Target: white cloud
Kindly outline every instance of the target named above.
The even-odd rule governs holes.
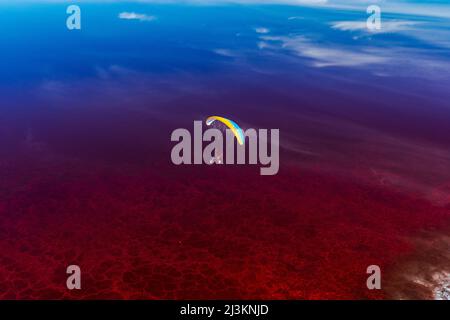
[[[238,55],[234,52],[228,49],[224,49],[221,48],[213,50],[213,52],[219,55],[226,57],[237,57]]]
[[[149,21],[152,21],[156,19],[156,17],[154,16],[143,14],[132,12],[123,12],[119,14],[119,18],[121,19],[130,20]]]
[[[427,49],[401,47],[397,46],[372,46],[344,45],[337,43],[326,43],[314,42],[302,35],[276,36],[266,36],[259,36],[260,41],[257,44],[260,50],[277,50],[284,49],[289,51],[299,57],[305,58],[310,60],[310,65],[317,68],[332,67],[363,68],[375,75],[387,77],[391,76],[418,77],[438,80],[449,79],[450,75],[450,62],[445,58],[431,55]]]
[[[336,29],[344,31],[365,31],[373,33],[391,33],[410,30],[413,30],[415,26],[420,23],[416,21],[410,21],[394,20],[388,21],[382,20],[381,26],[381,30],[367,28],[366,21],[340,21],[331,23],[333,29]]]
[[[270,32],[271,31],[267,28],[261,27],[257,28],[255,28],[255,32],[261,34],[266,34]]]
[[[299,56],[309,58],[313,60],[312,65],[316,67],[325,67],[336,66],[351,67],[385,63],[388,61],[388,57],[371,51],[370,49],[362,49],[344,48],[336,46],[327,46],[315,44],[303,36],[284,36],[274,37],[264,36],[260,38],[265,41],[263,46],[259,45],[260,48],[265,48],[270,47],[269,43],[274,41],[280,43],[282,47],[292,51]]]
[[[410,1],[410,2],[399,0],[328,0],[325,6],[331,9],[356,11],[360,12],[364,12],[369,4],[379,4],[382,10],[382,14],[386,13],[419,16],[437,17],[446,18],[450,18],[450,5],[447,3],[420,3],[417,1]]]
[[[407,20],[382,20],[381,29],[379,30],[371,30],[366,27],[366,21],[339,21],[331,23],[331,27],[337,30],[353,32],[359,32],[372,35],[375,34],[392,33],[396,33],[423,41],[436,46],[446,48],[450,48],[450,41],[449,32],[446,24],[438,21],[433,21],[419,20],[415,21]]]

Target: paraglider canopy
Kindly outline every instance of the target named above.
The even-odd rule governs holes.
[[[242,145],[244,144],[244,135],[242,130],[239,126],[238,124],[233,121],[223,117],[217,116],[212,116],[207,118],[206,123],[208,127],[216,121],[219,121],[226,125],[233,133],[235,136],[239,144]]]

